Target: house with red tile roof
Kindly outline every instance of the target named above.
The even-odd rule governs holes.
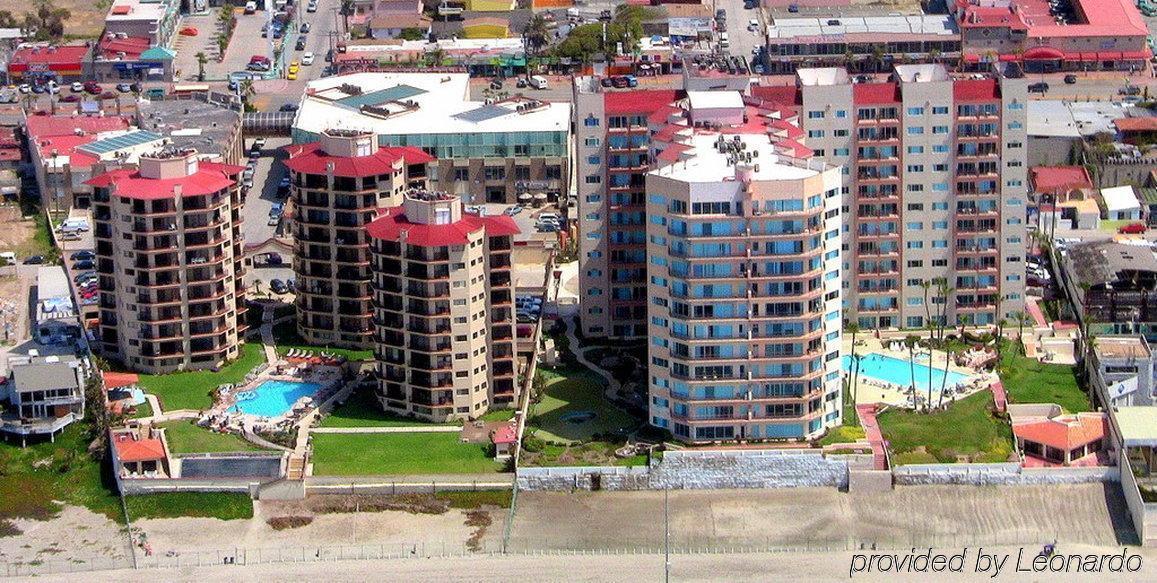
[[[123,479],[143,477],[155,477],[164,478],[169,477],[168,449],[162,431],[148,426],[138,429],[115,429],[110,432],[110,438],[113,467],[119,485]]]
[[[1097,454],[1107,448],[1108,419],[1105,413],[1091,412],[1072,414],[1063,414],[1059,406],[1049,404],[1037,405],[1010,405],[1011,424],[1017,447],[1027,467],[1058,466],[1079,466],[1102,465]]]

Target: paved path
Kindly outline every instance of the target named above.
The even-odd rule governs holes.
[[[607,382],[605,394],[608,399],[612,399],[616,398],[621,384],[608,372],[587,359],[575,333],[578,323],[577,318],[572,317],[567,320],[566,334],[568,339],[568,347],[570,351],[575,357],[578,362],[603,378]]]
[[[876,417],[877,404],[857,404],[856,409],[861,425],[865,429],[866,437],[872,447],[874,463],[874,468],[878,470],[888,470],[884,439],[878,425]]]
[[[329,428],[321,427],[310,429],[310,433],[353,434],[386,433],[456,433],[461,432],[462,427],[456,426],[398,426],[396,427],[331,427]]]
[[[263,322],[260,328],[260,332],[263,346],[267,362],[271,366],[278,361],[279,358],[276,351],[274,338],[272,333],[273,321],[273,309],[267,310],[263,308],[262,318]]]
[[[144,393],[144,397],[150,406],[152,411],[152,416],[149,418],[154,420],[162,415],[162,409],[158,398],[152,394]]]

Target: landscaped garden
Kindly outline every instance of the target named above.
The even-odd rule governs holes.
[[[264,361],[263,347],[258,343],[247,343],[242,345],[240,357],[222,368],[218,372],[206,371],[194,371],[157,375],[140,374],[139,385],[146,393],[156,394],[164,411],[187,409],[200,410],[209,408],[212,404],[211,392],[221,384],[242,382],[250,371]]]
[[[919,463],[953,463],[961,461],[960,455],[974,462],[1003,462],[1008,460],[1012,450],[1012,436],[1010,424],[992,414],[993,401],[991,392],[983,391],[950,404],[943,410],[926,413],[902,409],[889,409],[877,417],[880,428],[893,453],[893,461],[896,465]]]
[[[165,435],[171,452],[175,454],[250,451],[259,451],[263,449],[236,435],[229,433],[217,433],[198,426],[188,421],[173,421],[158,425],[165,429]]]
[[[537,438],[524,440],[523,449],[520,459],[520,466],[605,466],[609,465],[630,466],[647,466],[647,455],[643,453],[624,458],[618,458],[614,451],[624,443],[595,441],[578,444],[564,445],[548,444]]]
[[[489,456],[486,445],[462,443],[457,432],[416,432],[406,433],[312,434],[314,476],[345,476],[411,474],[453,474],[498,472],[504,467]]]
[[[1067,365],[1042,363],[1036,360],[1024,356],[1017,345],[1010,342],[1004,345],[998,372],[1006,392],[1011,403],[1054,403],[1060,405],[1066,412],[1073,413],[1090,411],[1088,396],[1079,387],[1076,367]]]
[[[530,425],[536,429],[536,436],[548,442],[569,443],[591,440],[593,435],[619,432],[624,434],[638,425],[638,420],[612,403],[605,397],[603,379],[585,369],[568,369],[557,372],[543,371],[542,399],[531,407]]]

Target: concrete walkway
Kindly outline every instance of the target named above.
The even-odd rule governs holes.
[[[570,351],[575,357],[578,362],[598,375],[606,381],[606,385],[605,394],[608,399],[612,399],[616,398],[621,384],[608,372],[586,358],[583,350],[580,346],[580,342],[575,333],[578,323],[576,318],[572,316],[567,321],[566,333],[568,340],[568,347]]]
[[[879,470],[887,470],[888,468],[884,439],[877,423],[876,414],[878,405],[874,404],[857,404],[856,409],[861,425],[865,429],[866,437],[871,446],[873,453],[874,469]]]
[[[276,351],[274,338],[272,333],[273,321],[273,310],[266,310],[263,307],[262,318],[263,322],[260,328],[261,339],[267,363],[271,366],[278,361],[279,358]]]
[[[382,434],[391,433],[459,433],[463,429],[459,426],[397,426],[395,427],[332,427],[328,428],[322,427],[314,428],[310,430],[311,433],[322,434],[374,434],[378,433]]]

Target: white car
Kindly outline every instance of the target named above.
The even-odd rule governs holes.
[[[315,58],[314,53],[308,51],[302,54],[301,61],[301,65],[306,66],[312,65]]]
[[[71,85],[71,92],[78,93],[83,92],[84,88],[83,84],[80,82],[73,82]]]
[[[318,2],[315,0],[308,2],[307,8],[307,12],[312,13],[316,12],[318,9]]]

